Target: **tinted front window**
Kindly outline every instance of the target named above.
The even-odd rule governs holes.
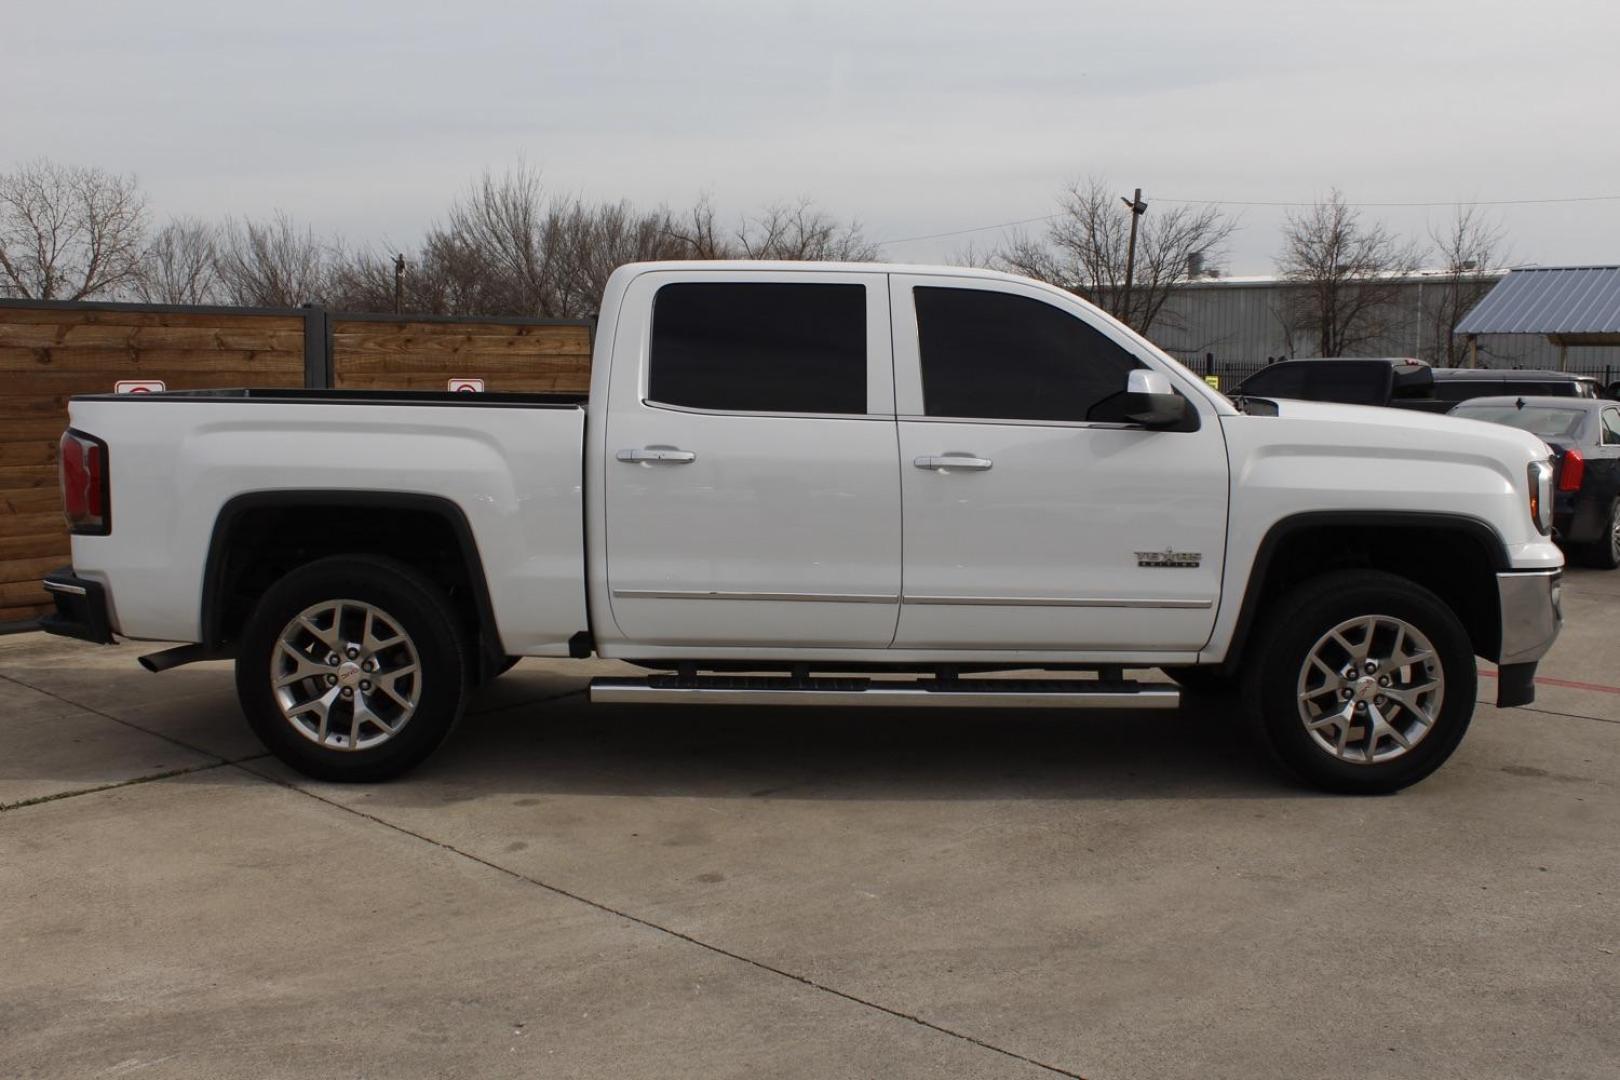
[[[855,284],[733,283],[690,283],[665,284],[655,295],[649,369],[649,400],[666,404],[727,411],[859,414],[867,410],[867,379],[865,287]]]
[[[1577,437],[1586,415],[1585,410],[1527,406],[1521,409],[1513,405],[1494,405],[1490,406],[1462,406],[1452,411],[1451,415],[1467,419],[1498,423],[1524,430],[1543,438],[1555,438],[1572,439]]]
[[[974,289],[919,287],[914,290],[920,348],[925,412],[930,416],[1061,421],[1083,421],[1094,404],[1125,389],[1129,371],[1141,366],[1131,354],[1079,318],[1042,301],[1012,294]]]

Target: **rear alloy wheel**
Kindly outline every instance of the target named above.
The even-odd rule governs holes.
[[[465,681],[464,647],[457,617],[440,590],[407,565],[384,559],[333,556],[294,570],[267,590],[245,628],[237,660],[237,693],[253,731],[277,757],[304,774],[323,780],[376,781],[399,775],[424,759],[443,741],[460,713]]]
[[[1462,739],[1474,709],[1477,677],[1471,643],[1455,614],[1435,595],[1406,579],[1376,571],[1345,571],[1326,575],[1296,588],[1275,605],[1245,685],[1247,709],[1264,744],[1285,767],[1320,788],[1345,793],[1384,793],[1416,783],[1444,763]]]
[[[414,715],[422,693],[421,663],[415,644],[400,627],[399,620],[380,607],[353,598],[319,602],[296,615],[281,631],[271,669],[273,692],[283,716],[293,729],[319,746],[337,750],[364,750],[379,746],[402,731]]]

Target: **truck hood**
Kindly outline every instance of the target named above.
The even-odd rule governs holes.
[[[1552,454],[1547,444],[1536,435],[1509,426],[1414,410],[1285,399],[1270,399],[1278,406],[1277,418],[1308,423],[1319,428],[1322,441],[1348,440],[1351,446],[1370,447],[1373,439],[1382,450],[1498,455],[1504,464],[1521,467],[1535,460],[1544,460]]]
[[[1251,520],[1257,525],[1304,510],[1347,513],[1350,520],[1390,512],[1414,515],[1464,517],[1488,523],[1504,543],[1513,567],[1557,567],[1563,559],[1554,545],[1536,529],[1528,514],[1529,464],[1552,457],[1550,448],[1535,435],[1503,425],[1391,408],[1276,399],[1277,415],[1247,414],[1221,417],[1231,468],[1233,524]]]

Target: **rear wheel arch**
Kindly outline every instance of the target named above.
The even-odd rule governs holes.
[[[260,593],[288,573],[314,561],[336,555],[376,556],[404,562],[442,588],[460,615],[480,672],[494,672],[505,660],[483,564],[470,523],[461,507],[448,497],[421,494],[334,489],[246,492],[227,501],[216,516],[203,576],[200,621],[203,645],[222,655],[230,655]],[[319,522],[319,530],[302,531],[300,516]]]
[[[1218,668],[1229,674],[1238,669],[1268,606],[1294,586],[1326,573],[1347,569],[1378,569],[1414,581],[1433,592],[1454,611],[1467,629],[1476,654],[1492,659],[1499,653],[1501,638],[1499,599],[1494,574],[1511,569],[1505,542],[1488,522],[1462,514],[1414,511],[1313,511],[1282,518],[1271,526],[1258,546],[1226,657]]]

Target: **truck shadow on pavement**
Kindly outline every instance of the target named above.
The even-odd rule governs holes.
[[[517,700],[527,680],[519,670],[480,697],[445,746],[410,777],[389,787],[386,801],[404,804],[480,798],[494,790],[512,793],[723,798],[943,800],[1006,799],[1274,798],[1309,794],[1270,767],[1219,703],[1191,702],[1167,711],[852,709],[588,705],[582,680],[570,689],[549,680],[533,680],[529,701]]]
[[[432,758],[406,777],[372,789],[384,803],[428,806],[507,794],[847,800],[1294,798],[1311,794],[1275,771],[1248,741],[1226,705],[1198,700],[1167,711],[856,709],[588,705],[586,679],[531,662],[477,693],[456,731]],[[264,751],[239,714],[228,664],[201,665],[153,677],[129,663],[43,664],[15,652],[0,670],[30,702],[6,722],[24,723],[38,701],[73,713],[83,709],[91,723],[128,725],[127,739],[151,736],[217,760],[261,759]],[[16,782],[45,781],[60,791],[159,774],[169,768],[125,756],[148,744],[109,745],[103,757],[124,759],[118,769],[54,752],[48,762],[14,754],[1,772]],[[267,758],[252,769],[304,782]]]

